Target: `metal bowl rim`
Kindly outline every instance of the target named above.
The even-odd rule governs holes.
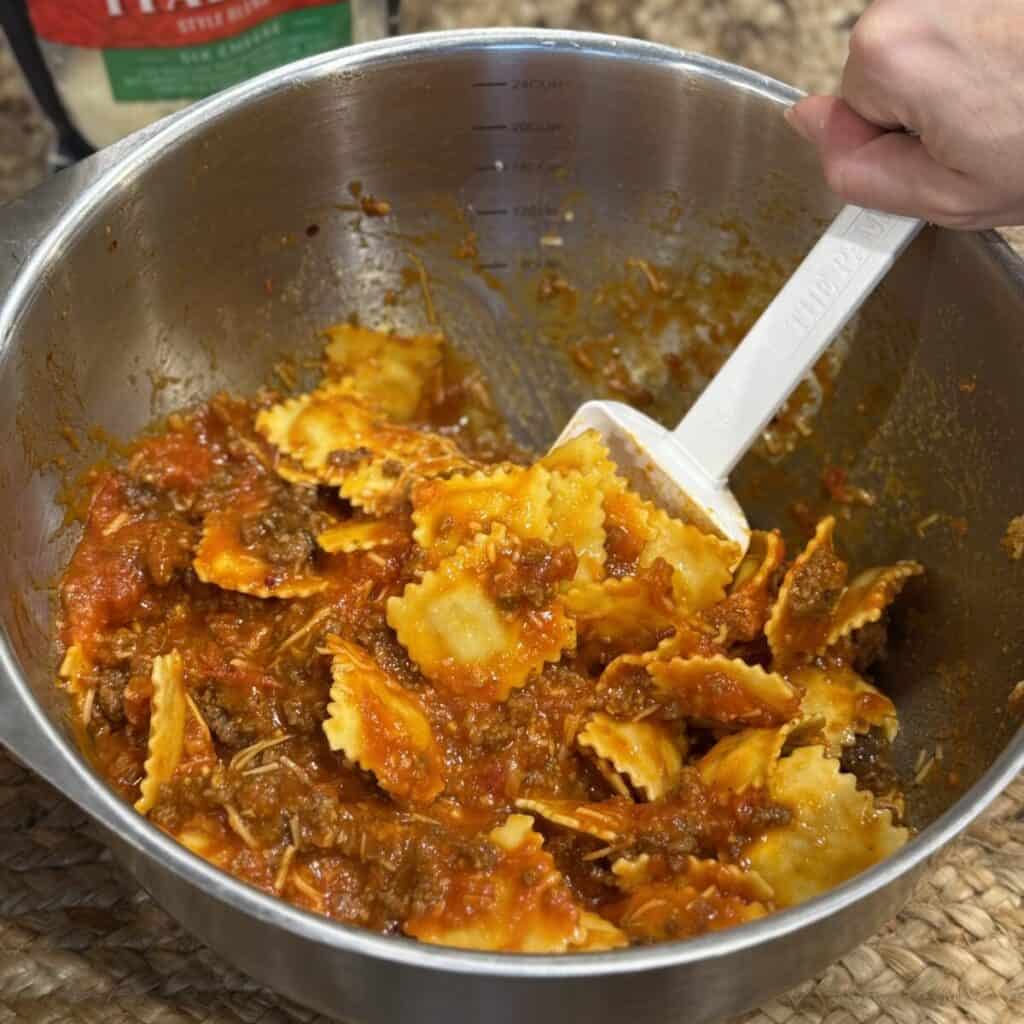
[[[964,830],[1024,768],[1024,733],[1020,732],[972,788],[894,856],[818,898],[752,923],[695,939],[603,953],[564,955],[495,954],[432,946],[399,936],[382,936],[306,912],[229,876],[196,856],[147,821],[113,793],[87,765],[42,710],[20,672],[5,634],[0,633],[0,666],[5,682],[15,691],[40,736],[102,809],[93,816],[135,850],[242,912],[322,945],[399,964],[458,973],[520,979],[561,979],[647,971],[725,957],[786,936],[833,915],[911,872]],[[230,114],[235,108],[338,71],[367,70],[405,60],[495,49],[571,50],[602,58],[656,64],[693,72],[787,106],[803,96],[800,90],[762,74],[712,57],[627,38],[565,30],[495,29],[445,31],[362,44],[277,68],[193,106],[138,135],[139,144],[77,196],[27,260],[0,309],[0,339],[10,338],[42,281],[110,193],[131,183],[133,176],[158,160],[161,152],[202,127]],[[1018,288],[1024,280],[1021,262],[995,232],[980,237]]]

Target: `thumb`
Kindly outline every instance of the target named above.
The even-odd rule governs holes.
[[[822,156],[828,153],[848,153],[856,150],[885,134],[887,130],[875,125],[860,116],[843,100],[828,96],[808,96],[785,111],[787,121],[797,132],[814,145]]]
[[[846,201],[882,211],[921,218],[951,227],[973,228],[984,219],[986,203],[979,187],[964,175],[941,164],[933,158],[920,138],[880,127],[863,118],[842,99],[811,95],[786,111],[787,122],[817,149],[829,187]]]

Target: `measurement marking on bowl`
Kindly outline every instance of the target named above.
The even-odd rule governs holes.
[[[492,78],[469,81],[470,91],[476,92],[467,126],[473,134],[493,137],[492,159],[472,163],[469,174],[487,176],[478,178],[481,193],[467,203],[466,213],[477,222],[478,242],[481,252],[479,269],[495,272],[518,270],[560,270],[562,263],[542,258],[513,260],[487,257],[507,244],[507,237],[511,232],[529,247],[548,249],[562,245],[563,210],[547,193],[551,189],[563,192],[562,180],[573,166],[563,147],[572,143],[571,127],[566,120],[563,103],[572,96],[574,79],[561,77]],[[481,93],[491,93],[486,100]]]
[[[537,79],[493,80],[475,81],[471,85],[475,88],[492,88],[509,87],[513,90],[524,90],[528,89],[539,90],[551,90],[564,88],[572,83],[569,79]]]
[[[530,218],[557,219],[559,215],[559,210],[557,206],[534,203],[528,204],[518,205],[512,208],[513,216],[523,218]]]
[[[510,126],[513,133],[526,134],[549,134],[560,133],[563,127],[560,122],[542,121],[524,121],[513,122]]]

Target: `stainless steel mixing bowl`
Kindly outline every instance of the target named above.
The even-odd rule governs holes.
[[[160,413],[219,388],[252,389],[282,355],[316,352],[316,328],[350,312],[421,327],[425,309],[408,270],[421,260],[430,277],[436,315],[455,342],[480,358],[520,436],[543,446],[589,389],[560,349],[542,343],[531,293],[539,269],[552,260],[583,290],[631,256],[679,266],[716,258],[728,224],[741,225],[755,252],[790,266],[834,207],[810,154],[779,116],[794,90],[740,68],[646,44],[573,33],[494,31],[425,36],[355,48],[273,72],[127,140],[0,211],[0,406],[2,505],[0,509],[0,739],[103,826],[127,868],[185,926],[261,981],[322,1012],[357,1021],[711,1021],[737,1013],[810,976],[868,936],[899,909],[928,860],[972,820],[1024,763],[1006,695],[1023,674],[1021,570],[998,546],[1007,520],[1024,510],[1024,474],[1019,472],[1024,364],[1019,351],[1024,305],[1020,264],[994,235],[924,234],[859,319],[844,368],[810,438],[777,466],[751,455],[736,482],[754,523],[778,522],[796,496],[818,495],[824,462],[840,459],[879,499],[842,526],[856,565],[914,556],[929,566],[928,580],[899,610],[882,682],[896,697],[905,726],[897,751],[904,770],[940,742],[946,755],[930,786],[910,793],[920,835],[897,856],[819,899],[749,926],[684,943],[573,957],[499,956],[434,948],[345,928],[263,895],[197,860],[118,800],[80,758],[54,681],[52,584],[76,538],[56,501],[66,481],[103,450],[100,435],[76,452],[67,430],[128,436]],[[350,181],[391,202],[391,218],[352,220]],[[473,229],[483,271],[453,257],[455,242]],[[666,384],[657,408],[676,415],[690,397]],[[404,289],[398,306],[381,305],[387,288]]]

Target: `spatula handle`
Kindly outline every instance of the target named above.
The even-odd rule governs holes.
[[[877,212],[850,205],[842,210],[714,378],[674,432],[676,438],[713,480],[725,481],[734,466],[748,450],[792,391],[843,327],[849,321],[923,225],[920,220]]]

